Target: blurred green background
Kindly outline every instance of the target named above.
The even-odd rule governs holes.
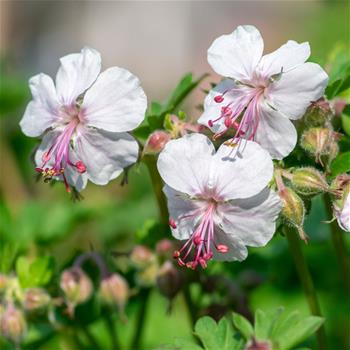
[[[312,1],[150,2],[121,2],[1,1],[1,70],[0,111],[1,115],[0,242],[4,255],[8,243],[17,248],[16,253],[30,256],[51,255],[55,258],[57,272],[70,264],[76,255],[93,249],[102,252],[113,261],[110,252],[128,250],[135,244],[144,243],[153,248],[159,236],[145,237],[148,228],[159,217],[147,169],[143,164],[137,165],[129,172],[129,185],[121,187],[120,178],[103,187],[89,183],[81,202],[72,202],[60,184],[53,186],[36,181],[36,175],[31,160],[33,150],[38,144],[38,140],[25,137],[17,125],[30,98],[27,83],[29,77],[42,71],[54,75],[58,66],[58,58],[68,53],[77,52],[86,44],[101,51],[104,67],[116,65],[128,68],[139,77],[150,100],[163,100],[187,70],[199,75],[211,71],[206,61],[206,51],[214,38],[221,34],[231,32],[238,24],[254,24],[260,29],[265,40],[266,51],[274,50],[289,39],[311,42],[313,61],[325,64],[331,51],[338,45],[350,46],[350,11],[348,1]],[[285,239],[277,234],[265,249],[251,249],[248,259],[242,263],[212,263],[206,274],[222,274],[240,283],[250,276],[258,276],[260,285],[243,295],[251,311],[257,308],[268,310],[284,305],[288,310],[298,309],[305,315],[309,313]],[[305,226],[311,242],[304,249],[320,298],[322,310],[326,318],[326,329],[331,349],[350,349],[350,303],[343,287],[330,237],[329,226],[321,222],[329,219],[321,199],[316,197]],[[172,339],[174,335],[191,337],[191,321],[181,293],[176,297],[171,314],[167,314],[168,301],[153,288],[146,316],[142,349],[151,349]],[[133,332],[139,298],[132,298],[126,310],[129,320],[126,324],[115,317],[114,321],[122,342],[127,343]],[[193,107],[201,102],[205,95],[197,88],[184,107],[193,120],[200,113]],[[90,329],[101,341],[105,350],[109,348],[107,336],[99,321],[89,325]],[[68,343],[57,337],[37,349],[70,349]],[[208,297],[220,302],[220,296],[208,293]],[[218,81],[213,74],[208,81]],[[349,234],[346,238],[349,247]]]

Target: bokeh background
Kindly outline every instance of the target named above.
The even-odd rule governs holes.
[[[30,98],[27,82],[32,75],[42,72],[55,76],[61,56],[78,51],[87,44],[101,52],[104,68],[115,65],[127,68],[139,77],[150,101],[161,101],[166,98],[184,73],[191,72],[196,76],[207,72],[212,75],[201,86],[206,89],[210,81],[219,81],[206,61],[206,50],[217,36],[230,32],[239,24],[253,24],[259,28],[265,40],[265,52],[272,51],[288,40],[309,41],[312,49],[312,60],[324,64],[332,50],[338,45],[350,46],[350,10],[348,1],[315,0],[305,1],[123,1],[5,1],[1,0],[1,35],[0,39],[1,81],[0,110],[1,114],[0,175],[0,232],[6,239],[15,241],[26,254],[51,254],[56,258],[58,270],[69,263],[77,253],[94,249],[105,252],[124,249],[143,239],[146,226],[156,220],[158,213],[148,174],[143,165],[137,165],[130,173],[128,186],[121,187],[119,178],[103,188],[90,183],[83,193],[84,200],[74,204],[60,185],[52,186],[36,181],[31,155],[39,140],[26,138],[21,134],[18,123]],[[267,310],[283,305],[289,310],[298,309],[306,315],[308,311],[285,240],[278,235],[265,249],[251,250],[247,261],[240,263],[213,265],[213,272],[225,271],[234,280],[244,280],[245,276],[259,276],[259,285],[244,295],[244,300],[252,311],[258,307]],[[350,306],[343,288],[330,238],[328,226],[320,221],[329,219],[320,199],[316,198],[305,228],[312,242],[305,250],[321,301],[321,306],[327,319],[326,330],[329,335],[332,349],[347,349],[349,345]],[[167,302],[157,291],[153,291],[145,322],[143,349],[149,349],[169,340],[175,335],[191,336],[190,321],[181,296],[176,298],[170,315],[166,313]],[[200,113],[194,106],[202,102],[205,94],[198,88],[186,103],[185,109],[194,121]],[[115,321],[124,339],[130,338],[135,308],[131,303],[126,310],[130,321],[126,324]],[[98,323],[89,327],[97,334],[101,332]],[[56,348],[61,343],[53,341],[46,349]]]

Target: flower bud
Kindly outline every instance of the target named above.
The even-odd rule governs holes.
[[[18,344],[23,338],[26,332],[26,322],[23,313],[12,304],[9,304],[5,309],[0,319],[0,331],[1,335],[13,342]]]
[[[171,138],[170,134],[167,132],[160,130],[158,130],[149,135],[149,136],[145,144],[143,152],[145,154],[157,154],[164,148],[166,144]]]
[[[127,282],[120,274],[114,273],[101,281],[99,293],[101,300],[109,304],[113,305],[117,305],[120,310],[123,310],[128,300],[130,294],[129,287]]]
[[[319,127],[317,128],[311,128],[305,131],[302,136],[300,144],[303,149],[315,157],[316,162],[322,164],[321,156],[329,156],[328,162],[335,157],[338,152],[337,142],[340,137],[340,134],[335,132],[329,128],[323,128]]]
[[[144,246],[139,245],[134,247],[131,253],[130,259],[133,265],[138,269],[143,269],[149,265],[155,260],[155,256],[154,255],[150,249]]]
[[[310,107],[307,110],[304,117],[305,119],[306,124],[317,127],[320,126],[325,126],[331,119],[333,115],[333,112],[329,103],[322,98],[317,101],[311,103]]]
[[[30,311],[34,311],[43,308],[47,307],[51,300],[49,295],[44,289],[40,288],[32,288],[26,290],[24,295],[23,306],[25,310]]]
[[[88,300],[92,294],[93,288],[92,283],[90,279],[83,270],[79,267],[74,267],[64,271],[61,276],[60,286],[64,293],[68,303],[74,306],[82,303]]]
[[[172,241],[168,239],[161,239],[156,245],[156,252],[159,257],[166,258],[171,257],[174,249],[174,245]]]
[[[174,267],[173,263],[169,261],[165,261],[159,270],[157,276],[156,282],[159,290],[161,294],[170,299],[174,298],[176,294],[180,291],[183,283],[183,279],[180,271],[175,267]]]
[[[158,271],[159,265],[155,262],[152,263],[145,268],[137,272],[135,278],[137,284],[142,287],[149,287],[154,286],[156,282],[156,278]]]
[[[316,169],[311,167],[301,168],[294,170],[291,181],[293,186],[298,192],[302,194],[307,195],[315,194],[325,192],[329,190],[329,186],[324,176],[321,172]]]
[[[283,190],[279,191],[279,194],[283,204],[283,207],[281,212],[283,217],[286,221],[289,224],[297,229],[299,234],[300,238],[306,242],[307,242],[307,237],[303,229],[303,226],[305,214],[305,209],[303,201],[297,194],[296,192],[286,186]]]

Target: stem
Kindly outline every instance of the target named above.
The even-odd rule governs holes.
[[[138,314],[136,324],[136,326],[132,342],[130,349],[140,349],[141,338],[142,336],[143,331],[143,327],[145,323],[145,319],[147,310],[147,306],[150,295],[150,290],[149,288],[142,290],[141,294],[142,300],[141,298],[141,303]]]
[[[285,226],[284,231],[288,241],[290,250],[293,257],[296,268],[309,306],[312,315],[317,316],[322,316],[320,308],[312,278],[305,258],[301,246],[301,242],[296,231],[293,228]],[[318,345],[318,350],[324,350],[327,348],[326,343],[326,336],[323,324],[318,330],[316,334]]]
[[[117,334],[113,320],[111,316],[107,311],[105,315],[104,316],[104,320],[110,335],[112,345],[112,349],[115,350],[121,349],[121,346],[118,339]]]
[[[346,246],[344,238],[344,234],[338,225],[336,219],[330,223],[331,229],[332,242],[336,253],[336,257],[341,270],[342,278],[346,291],[350,296],[350,264],[349,257],[346,250]],[[324,194],[324,201],[327,213],[331,217],[333,217],[331,200],[329,194]]]
[[[94,350],[100,350],[101,348],[94,336],[90,331],[87,326],[83,327],[80,327],[80,329],[83,333],[91,345]]]
[[[193,302],[190,292],[189,285],[185,285],[183,289],[183,293],[185,301],[186,304],[188,309],[192,326],[193,328],[195,324],[197,319],[197,310],[196,306]]]
[[[162,180],[158,172],[156,164],[156,157],[151,155],[146,155],[142,158],[148,169],[150,176],[153,188],[156,198],[158,206],[162,224],[168,225],[169,219],[169,215],[167,207],[167,203],[166,199],[162,190],[163,186]]]

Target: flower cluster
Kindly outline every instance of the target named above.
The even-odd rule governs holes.
[[[163,190],[167,200],[170,217],[169,222],[173,236],[185,243],[173,253],[179,265],[195,269],[199,266],[205,268],[211,259],[230,261],[247,258],[247,246],[258,247],[266,245],[274,235],[277,219],[281,211],[286,221],[297,229],[302,239],[307,239],[302,227],[305,213],[304,202],[299,195],[308,196],[323,192],[334,196],[334,212],[340,226],[346,230],[350,229],[350,198],[348,187],[336,188],[329,185],[323,173],[312,167],[287,170],[280,168],[274,170],[273,159],[282,160],[296,147],[297,133],[293,122],[306,114],[306,122],[315,124],[303,131],[301,146],[321,164],[326,155],[328,164],[338,152],[338,134],[329,126],[332,112],[323,96],[329,77],[320,66],[314,63],[306,62],[310,55],[309,44],[289,41],[274,52],[263,55],[264,43],[259,31],[253,26],[239,26],[233,33],[217,38],[208,50],[208,60],[214,71],[225,78],[209,92],[204,102],[204,111],[196,125],[186,122],[184,115],[166,114],[163,130],[155,128],[148,133],[141,157],[158,157],[157,169],[165,184]],[[32,137],[42,136],[42,142],[35,155],[36,169],[47,181],[54,179],[64,180],[68,192],[71,186],[80,191],[84,189],[88,180],[100,185],[106,184],[138,159],[138,143],[128,132],[138,127],[144,119],[147,101],[138,79],[124,68],[112,67],[100,73],[101,59],[98,51],[86,47],[79,53],[62,57],[55,84],[49,76],[41,74],[29,79],[33,99],[28,105],[20,125],[25,134]],[[81,282],[86,295],[90,294],[91,286],[80,271],[69,271],[61,280],[67,295],[75,296],[77,279]],[[111,286],[124,283],[117,276],[103,282],[102,294],[107,299],[117,298]],[[213,140],[219,142],[223,136],[222,145],[215,145],[202,133],[204,126],[214,131]],[[136,261],[149,258],[145,251],[134,251]],[[282,177],[291,183],[291,188],[285,186]],[[168,275],[169,266],[164,266],[164,275]],[[66,276],[72,284],[66,283]]]

